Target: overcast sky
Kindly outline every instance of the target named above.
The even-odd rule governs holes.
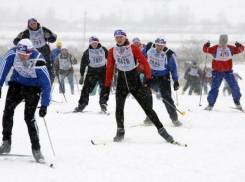
[[[114,13],[118,13],[122,14],[122,19],[129,18],[135,19],[137,20],[141,19],[143,14],[153,14],[157,12],[161,11],[164,17],[164,13],[175,14],[180,13],[179,11],[184,11],[192,16],[194,20],[198,21],[204,19],[210,19],[217,20],[224,15],[231,23],[238,24],[244,21],[243,15],[245,4],[245,0],[68,0],[64,1],[60,0],[27,0],[23,1],[19,0],[1,0],[1,4],[0,8],[9,8],[15,10],[21,7],[29,13],[29,17],[40,17],[45,13],[48,8],[54,8],[56,13],[56,18],[61,19],[70,20],[74,20],[83,19],[85,10],[87,12],[87,16],[93,18],[98,18],[102,15],[106,15]]]

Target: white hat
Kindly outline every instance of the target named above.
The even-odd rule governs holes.
[[[166,45],[166,38],[162,35],[160,36],[158,36],[155,40],[155,44],[160,45]]]
[[[100,43],[99,42],[99,40],[97,36],[91,36],[89,39],[89,44],[90,44],[94,42]]]
[[[33,46],[32,42],[28,39],[23,39],[18,42],[16,52],[20,54],[29,55],[33,52]]]
[[[122,36],[127,37],[126,31],[122,28],[119,28],[115,30],[114,33],[114,37]]]

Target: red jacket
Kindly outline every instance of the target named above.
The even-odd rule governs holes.
[[[136,46],[132,44],[131,43],[131,47],[133,55],[135,59],[136,65],[137,65],[138,60],[140,64],[144,67],[145,71],[146,78],[151,78],[151,69],[149,64],[147,60],[141,52],[139,48]],[[108,51],[107,63],[106,76],[105,85],[106,87],[110,87],[111,85],[114,69],[115,64],[115,60],[113,55],[113,51],[114,47]],[[126,45],[129,45],[129,43],[128,41]]]
[[[212,63],[212,69],[215,71],[221,72],[225,72],[231,70],[232,68],[232,59],[230,59],[226,61],[222,61],[216,60],[216,57],[217,49],[219,45],[215,45],[211,47],[207,48],[204,44],[203,49],[203,51],[206,53],[212,54],[213,58]],[[231,45],[227,45],[231,52],[232,56],[235,54],[242,53],[240,52],[244,51],[244,47],[242,44],[239,48]]]

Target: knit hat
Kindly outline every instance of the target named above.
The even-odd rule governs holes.
[[[96,42],[99,43],[99,40],[97,36],[91,36],[89,39],[89,44]]]
[[[221,36],[220,34],[219,43],[223,43],[227,44],[228,40],[228,35],[224,34],[222,34]]]
[[[165,37],[161,35],[162,36],[158,36],[155,40],[155,44],[160,45],[166,45],[166,41]]]
[[[28,18],[28,25],[32,23],[36,22],[38,21],[34,18],[30,18],[29,20]]]
[[[58,46],[61,47],[62,47],[62,42],[57,42],[56,44],[57,48]]]
[[[119,28],[115,30],[114,33],[114,37],[122,36],[127,37],[126,32],[124,29],[120,28]]]
[[[140,39],[136,37],[136,38],[133,39],[133,43],[138,42],[140,42]]]
[[[23,39],[19,41],[17,45],[16,53],[22,54],[25,55],[30,55],[33,51],[33,46],[32,42],[28,39]]]

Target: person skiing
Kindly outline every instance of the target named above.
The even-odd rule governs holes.
[[[13,42],[16,46],[20,40],[27,38],[31,40],[33,44],[34,48],[36,48],[44,57],[46,61],[46,65],[50,76],[54,75],[54,68],[52,62],[51,64],[50,56],[50,52],[51,54],[49,43],[52,43],[56,41],[57,37],[57,35],[47,28],[42,26],[38,22],[35,18],[29,18],[27,24],[28,27],[23,31],[19,33],[17,37],[16,37]],[[51,83],[52,84],[53,84],[54,78],[52,78]]]
[[[45,65],[45,60],[42,54],[37,51],[33,46],[32,42],[28,39],[23,39],[18,42],[17,46],[10,49],[5,55],[0,65],[0,91],[7,75],[13,66],[13,72],[10,79],[2,121],[3,129],[2,133],[3,135],[3,142],[0,148],[0,154],[6,153],[10,153],[11,149],[12,137],[13,119],[15,108],[21,103],[24,98],[25,102],[25,106],[24,115],[28,130],[31,142],[32,152],[34,157],[37,162],[44,160],[44,158],[41,151],[41,147],[39,141],[38,128],[35,117],[35,112],[39,101],[41,96],[41,106],[39,112],[39,117],[44,117],[47,113],[47,107],[49,106],[50,100],[51,83],[47,68]]]
[[[109,99],[110,89],[111,84],[115,65],[116,65],[118,71],[118,75],[116,93],[116,112],[117,130],[116,135],[113,140],[115,142],[121,142],[124,138],[125,133],[124,122],[124,109],[125,103],[128,93],[131,93],[140,105],[146,114],[151,120],[154,124],[158,130],[158,133],[168,142],[173,143],[174,141],[173,137],[167,133],[166,129],[163,126],[154,110],[150,106],[148,102],[145,98],[146,94],[145,88],[150,86],[151,79],[151,72],[149,64],[144,56],[141,52],[139,48],[132,44],[128,41],[126,31],[123,29],[118,29],[114,31],[114,35],[116,43],[116,45],[109,50],[108,54],[106,76],[105,87],[103,90],[104,97],[108,100]],[[146,81],[143,87],[137,69],[138,62],[144,65],[146,74]]]
[[[192,91],[193,92],[197,94],[200,95],[200,91],[201,85],[200,86],[202,75],[202,70],[197,66],[197,62],[193,61],[191,66],[186,70],[184,77],[186,79],[186,83],[183,89],[182,94],[183,95],[184,95],[186,90],[190,87],[188,95],[192,95]]]
[[[231,88],[233,100],[235,104],[236,108],[242,110],[242,105],[241,107],[240,100],[241,96],[240,89],[235,79],[232,68],[233,67],[232,58],[233,55],[238,54],[244,51],[244,46],[236,41],[235,46],[230,45],[226,44],[228,43],[228,35],[224,34],[221,34],[219,40],[219,44],[214,46],[210,47],[210,42],[205,43],[203,47],[203,52],[206,53],[210,54],[213,56],[212,65],[212,69],[213,69],[212,73],[213,77],[211,89],[208,94],[208,95],[207,99],[209,104],[208,105],[205,109],[206,110],[212,110],[218,96],[219,88],[223,79],[225,79]]]
[[[134,37],[136,38],[133,38],[132,43],[133,41],[133,44],[137,46],[142,52],[143,48],[144,50],[145,44],[141,43],[140,39],[138,37]]]
[[[73,78],[74,70],[72,65],[75,64],[77,64],[77,59],[70,53],[69,53],[67,48],[65,47],[64,46],[61,50],[61,53],[57,56],[54,64],[55,70],[55,72],[58,78],[60,86],[59,87],[59,93],[65,93],[65,87],[64,80],[66,76],[68,79],[69,85],[70,83],[71,94],[74,95],[74,83]]]
[[[60,41],[56,43],[56,48],[51,51],[50,60],[51,60],[51,64],[54,65],[56,58],[61,52],[62,45],[62,41],[61,43]],[[49,76],[51,76],[51,82],[53,83],[55,79],[55,74]]]
[[[91,36],[89,39],[89,44],[90,44],[88,48],[84,53],[82,57],[80,68],[80,72],[81,76],[79,82],[81,85],[84,83],[83,89],[82,89],[80,98],[78,102],[78,107],[75,108],[75,112],[82,112],[89,102],[89,93],[92,93],[93,90],[96,85],[97,81],[99,83],[100,89],[103,89],[105,81],[106,69],[106,61],[108,53],[107,49],[103,46],[101,44],[98,37],[96,36]],[[99,102],[101,109],[102,113],[107,111],[107,102],[103,96],[103,94],[101,91]],[[85,69],[88,65],[88,69],[84,82],[84,77]]]
[[[150,42],[146,45],[145,49],[142,51],[144,55],[147,55],[147,58],[150,65],[151,71],[153,77],[152,82],[154,82],[157,86],[162,97],[162,100],[172,121],[175,126],[181,126],[182,124],[178,119],[178,117],[174,103],[174,102],[171,96],[171,89],[170,72],[174,82],[173,87],[176,92],[179,88],[178,76],[177,67],[176,54],[170,49],[166,46],[166,38],[163,36],[159,36],[155,39],[155,43]],[[153,103],[152,94],[150,89],[148,89],[147,92],[148,97],[148,101],[151,105],[151,107],[153,107]]]

